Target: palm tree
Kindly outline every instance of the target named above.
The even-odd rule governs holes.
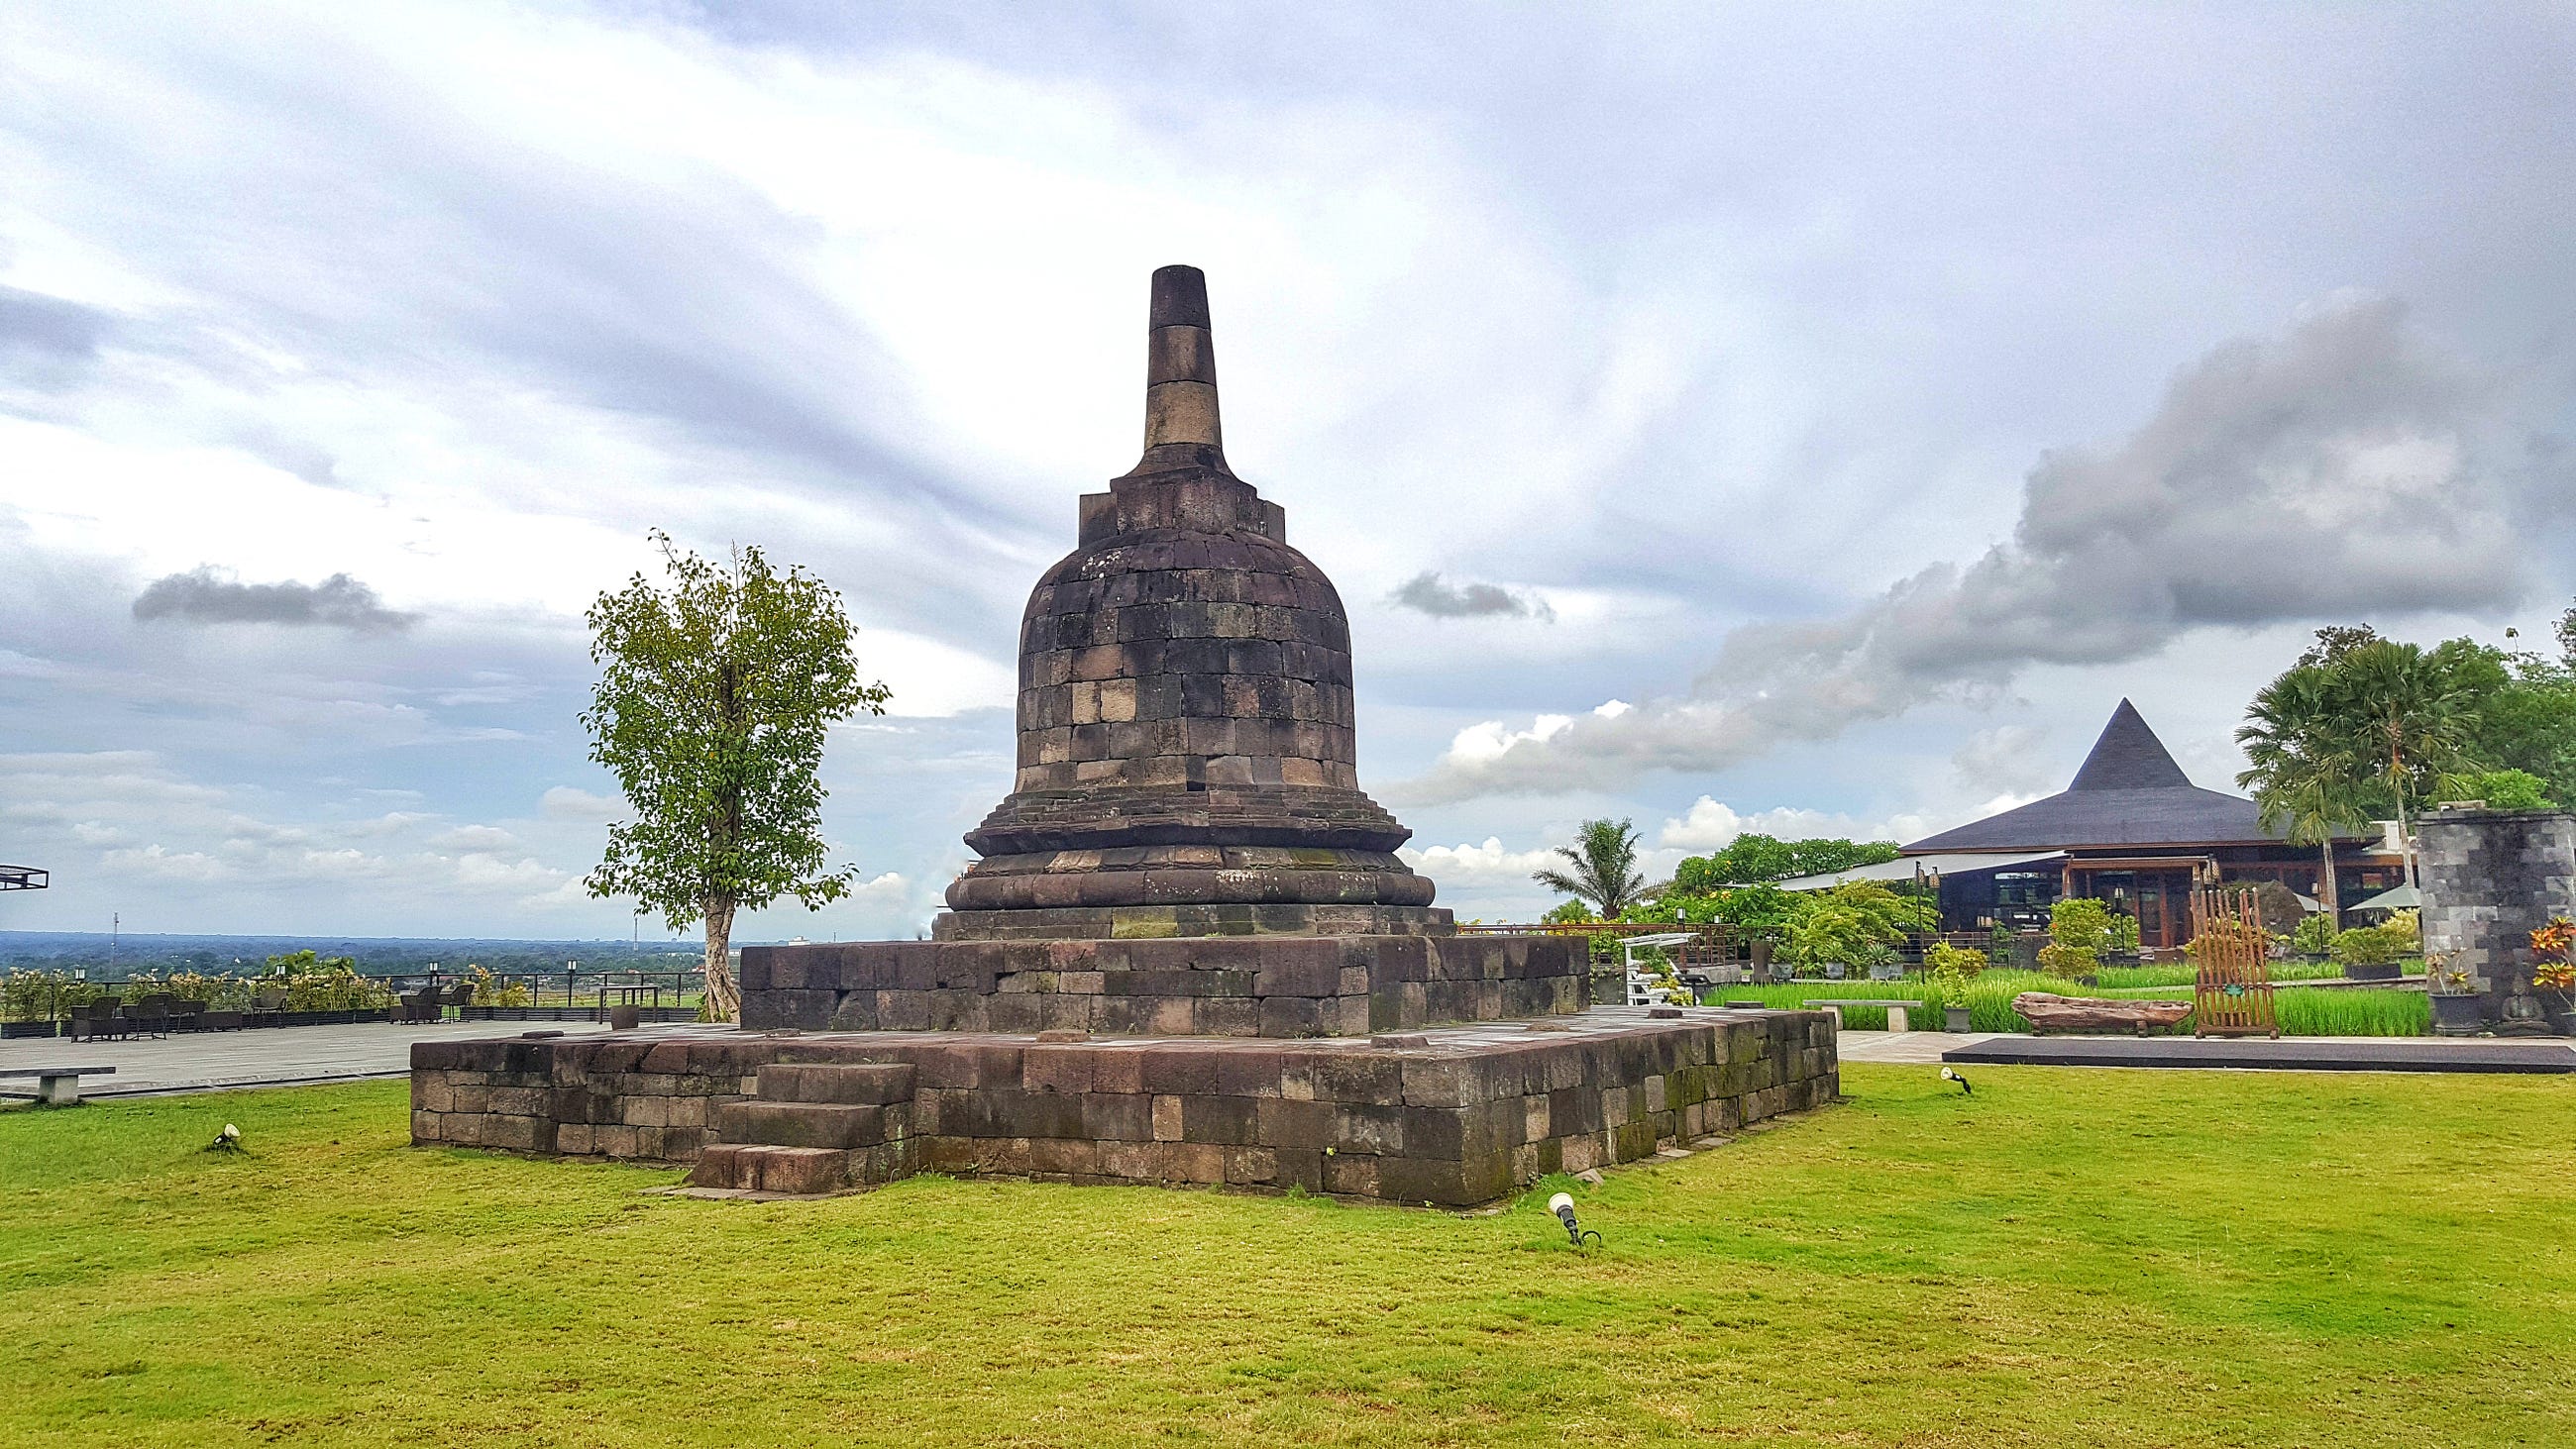
[[[1625,908],[1647,894],[1647,882],[1636,866],[1638,836],[1631,820],[1594,819],[1581,823],[1575,845],[1554,851],[1572,867],[1572,873],[1551,869],[1533,872],[1533,880],[1552,889],[1583,899],[1594,907],[1601,919],[1616,920]]]
[[[2328,922],[2340,925],[2340,904],[2333,847],[2336,834],[2361,830],[2369,821],[2365,803],[2372,791],[2371,767],[2357,749],[2357,737],[2334,712],[2335,672],[2331,666],[2310,664],[2291,668],[2257,693],[2235,735],[2251,766],[2237,775],[2238,786],[2252,790],[2265,831],[2283,828],[2289,842],[2319,846],[2322,862],[2320,900]]]
[[[2463,775],[2475,768],[2466,753],[2474,721],[2467,691],[2442,663],[2414,644],[2376,639],[2351,650],[2332,667],[2331,710],[2366,748],[2378,777],[2396,797],[2401,838],[2405,840],[2409,884],[2418,884],[2407,809],[2425,790],[2444,791],[2460,788]]]

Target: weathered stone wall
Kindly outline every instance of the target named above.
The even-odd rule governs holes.
[[[1281,936],[1121,940],[874,942],[744,949],[742,962],[743,1024],[747,1029],[989,1031],[1019,1033],[1066,1029],[1121,1035],[1264,1037],[1354,1036],[1448,1022],[1474,1022],[1570,1014],[1587,1008],[1591,993],[1584,941],[1573,937]]]
[[[1819,1012],[1691,1010],[1675,1020],[1608,1008],[1566,1025],[1456,1027],[1381,1041],[1274,1042],[1251,1040],[1044,1042],[1021,1038],[879,1033],[823,1037],[722,1035],[656,1042],[621,1037],[419,1044],[414,1051],[414,1141],[509,1148],[529,1152],[691,1161],[710,1143],[716,1103],[744,1099],[767,1063],[904,1063],[916,1070],[908,1127],[919,1159],[933,1171],[992,1173],[1080,1183],[1229,1184],[1458,1205],[1489,1201],[1545,1173],[1603,1167],[1834,1099],[1840,1081],[1831,1020]]]
[[[2485,1001],[2488,1020],[2499,1020],[2505,999],[2527,984],[2530,961],[2527,935],[2554,915],[2576,915],[2576,814],[2478,811],[2437,811],[2418,822],[2417,844],[2423,906],[2421,916],[2424,949],[2451,970],[2468,972]]]

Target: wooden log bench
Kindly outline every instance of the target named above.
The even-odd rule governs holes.
[[[37,1077],[38,1083],[35,1099],[41,1105],[74,1105],[80,1101],[79,1080],[82,1076],[115,1074],[112,1066],[47,1066],[0,1068],[0,1078]]]
[[[1909,1011],[1922,1009],[1925,1003],[1916,999],[1825,998],[1804,1000],[1801,1004],[1808,1009],[1825,1009],[1833,1014],[1837,1031],[1843,1030],[1841,1009],[1848,1007],[1885,1008],[1888,1014],[1888,1032],[1899,1033],[1911,1030]]]

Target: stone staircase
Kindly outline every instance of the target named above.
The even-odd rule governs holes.
[[[753,1098],[719,1105],[713,1123],[715,1140],[705,1148],[687,1181],[689,1188],[795,1196],[825,1195],[878,1185],[910,1175],[919,1168],[919,1141],[911,1131],[916,1069],[910,1065],[772,1064],[758,1067]]]

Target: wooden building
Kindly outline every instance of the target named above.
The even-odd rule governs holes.
[[[2138,921],[2142,945],[2179,946],[2190,937],[2189,892],[2195,884],[2275,879],[2310,900],[2318,898],[2322,861],[2316,847],[2291,844],[2261,826],[2252,800],[2194,786],[2131,703],[2123,698],[2066,791],[1902,846],[1902,859],[1879,869],[1938,875],[1945,931],[2043,927],[2056,900],[2070,896],[2099,898]],[[2339,898],[2348,904],[2403,883],[2402,861],[2374,834],[2335,841]]]

